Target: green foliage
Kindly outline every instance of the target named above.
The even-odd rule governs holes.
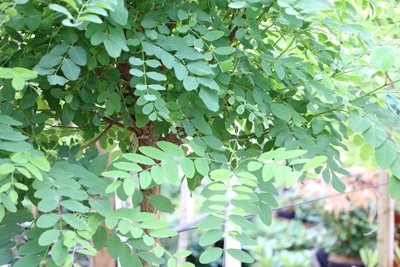
[[[141,192],[166,183],[178,188],[184,178],[195,195],[199,191],[203,201],[199,210],[210,214],[198,226],[206,232],[200,243],[207,246],[218,237],[230,235],[246,245],[245,233],[256,228],[246,215],[258,215],[264,224],[270,225],[278,187],[290,187],[299,179],[321,175],[339,191],[345,191],[345,184],[337,177],[347,171],[341,168],[340,154],[349,139],[360,145],[360,157],[391,172],[390,190],[392,197],[398,198],[399,159],[397,137],[391,140],[388,133],[397,131],[400,124],[393,105],[386,105],[380,94],[390,87],[395,90],[399,87],[399,51],[392,36],[396,36],[398,6],[392,1],[233,1],[94,1],[47,1],[5,0],[0,6],[0,221],[3,225],[0,246],[1,264],[11,263],[15,266],[36,265],[45,260],[48,266],[71,266],[77,254],[92,255],[106,246],[111,256],[125,266],[140,265],[140,260],[173,266],[180,255],[157,246],[157,239],[175,236],[167,219],[158,219],[155,214],[139,210],[146,199],[158,210],[168,214],[175,211],[174,201],[161,193],[148,196]],[[25,213],[26,205],[36,205],[38,213],[26,219],[26,231],[8,217]],[[207,263],[219,258],[223,249],[209,248],[200,257],[200,262]],[[133,208],[112,209],[109,197],[132,201]],[[251,262],[252,258],[243,251],[230,249],[228,253],[240,261]],[[222,228],[227,220],[236,226],[237,230],[225,232]],[[12,237],[23,236],[17,244]],[[110,234],[101,224],[114,231]],[[99,149],[108,153],[99,155]]]

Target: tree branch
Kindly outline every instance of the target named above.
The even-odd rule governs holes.
[[[114,121],[110,121],[108,125],[104,131],[99,134],[96,138],[87,144],[81,147],[80,150],[81,151],[93,145],[103,137],[112,127],[116,122]]]

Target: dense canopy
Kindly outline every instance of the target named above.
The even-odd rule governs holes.
[[[350,142],[356,143],[360,159],[391,173],[390,190],[394,198],[400,197],[400,161],[396,136],[399,125],[396,91],[399,87],[400,50],[398,46],[399,25],[397,18],[400,10],[396,1],[363,0],[341,1],[314,0],[176,1],[71,0],[50,1],[4,0],[0,5],[0,227],[0,264],[12,263],[16,266],[38,266],[43,261],[48,266],[71,266],[78,253],[93,255],[106,246],[111,257],[119,260],[122,266],[138,266],[146,261],[175,267],[177,258],[186,256],[189,252],[166,251],[158,241],[178,234],[170,228],[169,218],[158,214],[176,212],[171,193],[159,189],[164,183],[179,189],[183,180],[203,200],[200,212],[210,214],[198,226],[205,232],[200,245],[207,246],[228,234],[246,246],[254,243],[245,233],[255,225],[244,215],[257,215],[267,226],[271,220],[271,209],[278,205],[275,199],[279,188],[292,186],[296,181],[320,176],[341,193],[346,189],[338,175],[346,173],[341,164],[341,152],[346,150]],[[215,247],[204,252],[200,259],[204,264],[221,257],[222,249]],[[227,252],[238,261],[251,262],[252,258],[244,251],[232,248]],[[114,208],[109,201],[110,196],[131,203],[133,208]],[[229,222],[235,226],[234,230],[221,228]]]

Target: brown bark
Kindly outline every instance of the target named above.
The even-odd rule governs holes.
[[[156,147],[156,142],[162,137],[155,134],[153,129],[154,127],[154,122],[151,122],[145,126],[141,128],[137,128],[136,125],[132,125],[135,130],[135,133],[139,140],[139,147],[144,146],[149,146]],[[147,189],[142,189],[141,191],[143,195],[143,199],[140,206],[141,212],[147,212],[151,213],[156,214],[158,220],[160,216],[160,212],[150,203],[150,197],[156,194],[160,194],[161,186],[156,184],[154,187]],[[142,266],[146,266],[150,265],[155,266],[155,265],[142,259]],[[153,248],[161,244],[159,239],[155,239],[155,243],[153,244]],[[148,234],[153,230],[151,229],[145,229],[145,233]],[[149,166],[141,166],[145,169],[149,168]]]

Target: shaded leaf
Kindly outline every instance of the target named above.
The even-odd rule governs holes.
[[[204,264],[208,264],[215,261],[216,260],[220,257],[221,257],[223,251],[221,248],[215,247],[211,247],[213,248],[209,248],[206,250],[201,254],[199,259],[200,263]]]
[[[170,200],[170,199],[162,195],[151,195],[149,199],[151,204],[157,209],[162,212],[173,212],[174,210],[174,206]]]
[[[60,230],[55,229],[51,229],[46,231],[41,234],[38,241],[39,245],[44,246],[50,245],[51,244],[57,240],[60,235]]]
[[[234,258],[241,262],[246,263],[253,263],[254,261],[254,259],[246,252],[242,250],[236,249],[227,249],[228,254],[230,255]]]
[[[210,229],[203,233],[200,238],[199,243],[202,246],[207,246],[215,243],[221,239],[223,237],[224,231],[223,231],[219,229]]]
[[[380,167],[384,169],[389,168],[392,163],[393,163],[397,156],[397,147],[395,143],[390,139],[386,139],[381,146],[377,147],[375,151],[375,156],[376,160]]]

